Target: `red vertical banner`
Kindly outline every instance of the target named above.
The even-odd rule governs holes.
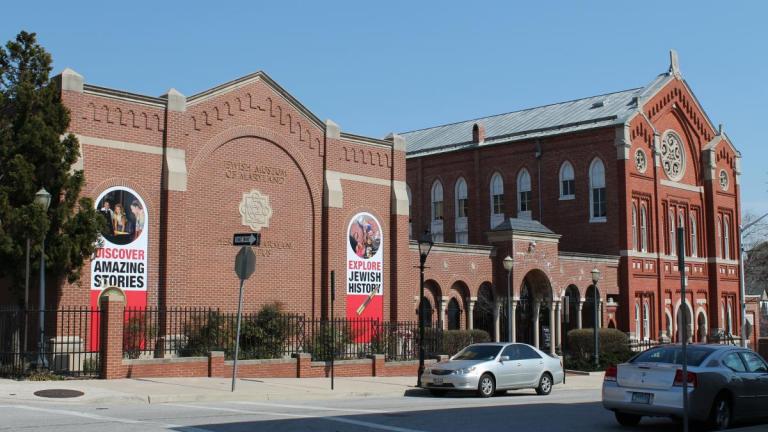
[[[375,217],[369,213],[362,212],[353,216],[348,225],[346,244],[347,244],[346,283],[346,315],[349,320],[383,321],[383,262],[384,240],[381,226]],[[371,337],[371,331],[362,324],[351,326],[355,330],[352,338],[354,342],[369,342]]]
[[[96,200],[96,208],[104,217],[107,223],[98,241],[98,246],[91,260],[91,290],[90,299],[91,307],[95,309],[99,306],[99,297],[104,290],[111,288],[119,288],[126,296],[126,308],[137,310],[145,310],[147,304],[149,223],[147,209],[144,201],[139,194],[128,188],[119,186],[109,188],[102,192]],[[89,343],[89,349],[98,348],[99,320],[94,316]]]

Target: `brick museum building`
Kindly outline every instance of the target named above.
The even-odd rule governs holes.
[[[639,340],[677,340],[680,316],[687,315],[693,341],[708,341],[714,334],[740,334],[738,250],[740,154],[722,130],[711,122],[679,71],[674,55],[669,70],[643,87],[377,138],[344,133],[332,120],[323,121],[264,73],[256,73],[188,97],[173,89],[158,98],[84,83],[84,78],[68,68],[59,77],[62,99],[71,112],[70,128],[82,146],[77,168],[85,171],[85,191],[109,222],[101,248],[85,267],[80,282],[56,285],[49,293],[50,307],[95,306],[106,288],[120,288],[129,306],[143,308],[200,306],[236,310],[238,279],[234,272],[233,233],[260,232],[255,275],[245,282],[244,308],[248,312],[278,300],[287,311],[322,319],[330,314],[330,272],[335,272],[335,316],[415,321],[419,304],[419,256],[416,238],[427,229],[436,242],[427,260],[425,299],[422,304],[432,326],[485,329],[496,339],[507,339],[507,324],[512,324],[512,339],[529,342],[554,352],[568,329],[593,326],[595,298],[591,272],[599,269],[599,326],[619,328]],[[675,228],[684,226],[688,291],[687,306],[682,309]],[[506,310],[508,286],[512,296],[510,312]],[[508,273],[503,266],[507,255],[513,263]]]

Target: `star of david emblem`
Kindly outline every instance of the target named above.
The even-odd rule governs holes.
[[[269,203],[269,197],[266,195],[262,195],[259,191],[254,189],[249,192],[243,193],[243,197],[239,207],[239,211],[241,215],[242,224],[249,227],[254,231],[258,232],[261,228],[269,226],[269,221],[272,215],[272,209]]]

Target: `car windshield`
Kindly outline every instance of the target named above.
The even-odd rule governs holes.
[[[472,345],[465,348],[453,357],[452,360],[493,360],[498,354],[501,348],[500,346],[490,345]]]
[[[679,346],[669,346],[650,349],[638,355],[629,362],[633,363],[665,363],[682,365],[682,348]],[[700,366],[705,359],[714,351],[714,349],[705,347],[687,347],[687,365],[692,366]]]

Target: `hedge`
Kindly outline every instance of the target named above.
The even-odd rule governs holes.
[[[568,332],[567,337],[566,367],[570,369],[589,370],[595,370],[593,359],[594,347],[594,329],[576,329]],[[598,369],[602,370],[608,365],[622,363],[629,359],[633,354],[629,346],[629,340],[627,335],[621,331],[616,329],[602,328],[598,330],[599,344],[600,366]]]

